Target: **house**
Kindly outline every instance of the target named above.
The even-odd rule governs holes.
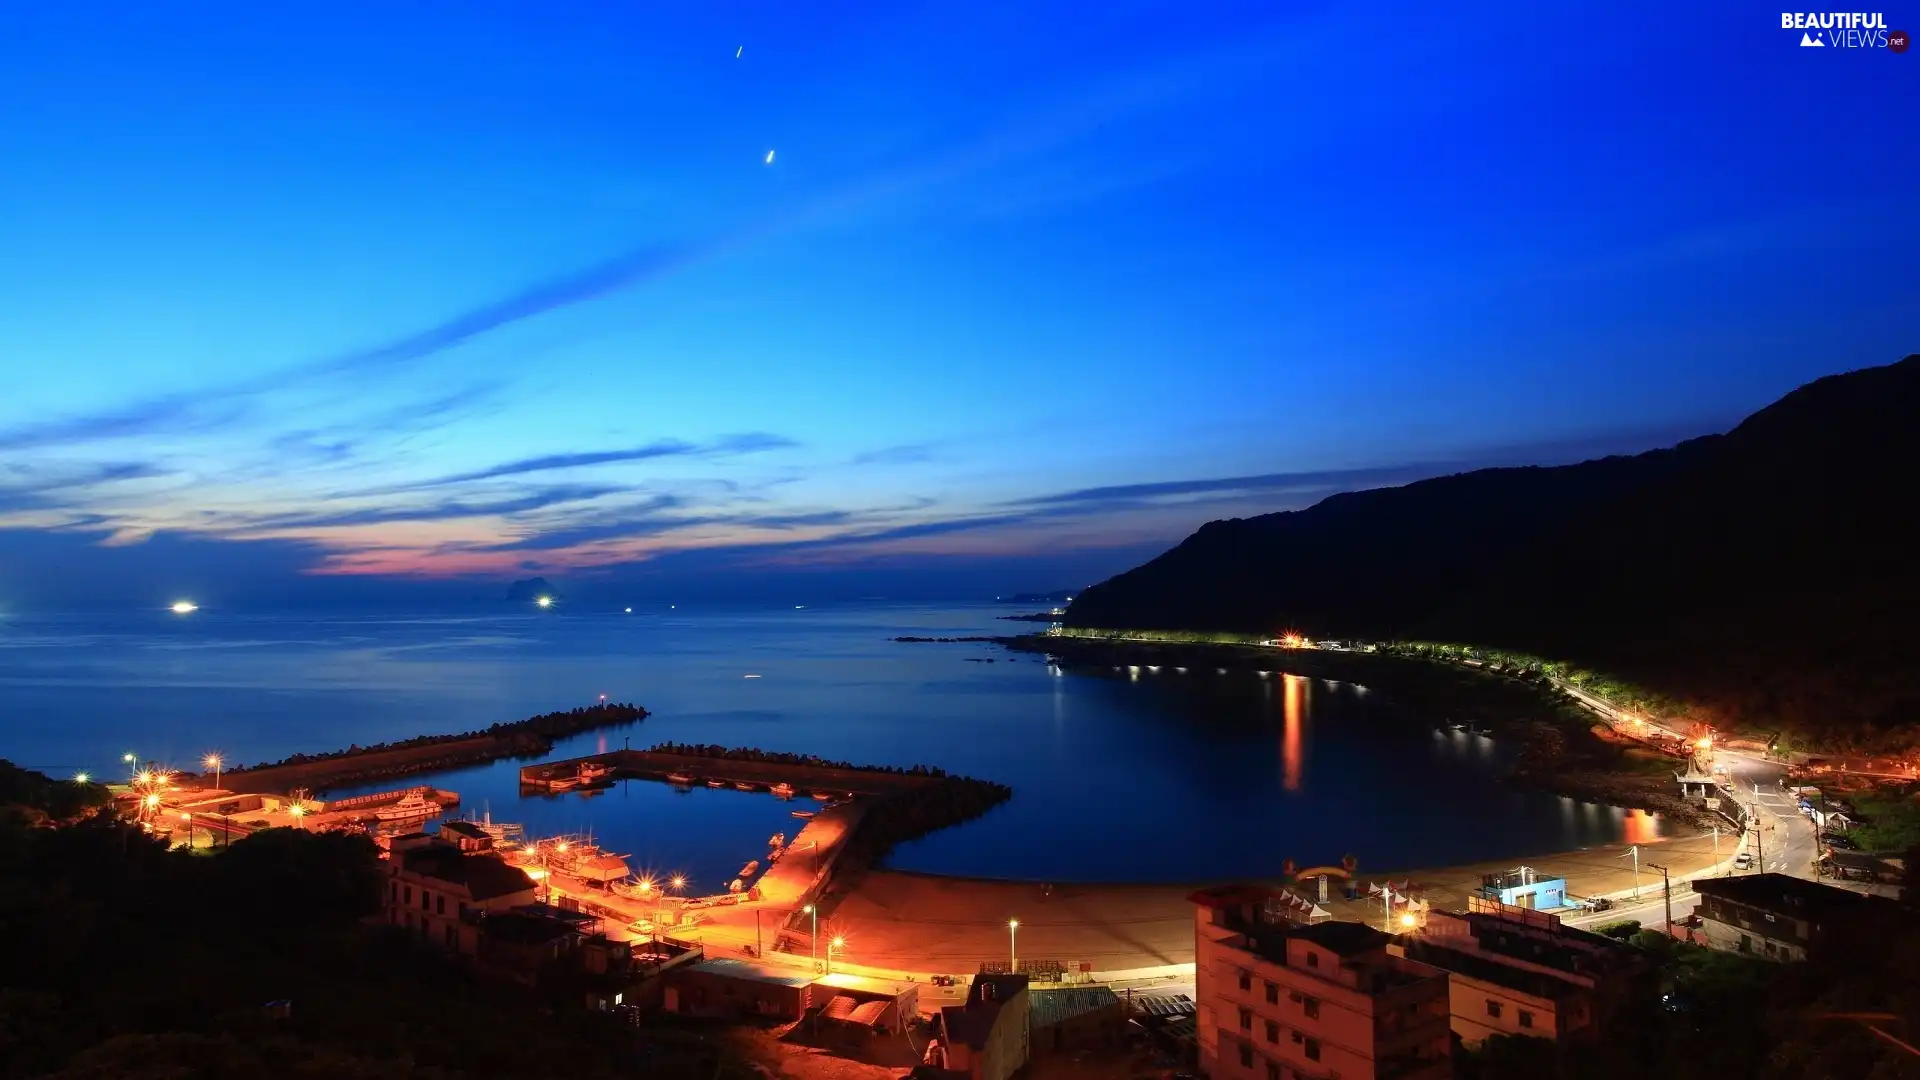
[[[668,1012],[684,1015],[731,1019],[761,1018],[783,1022],[800,1020],[813,1002],[815,975],[786,967],[730,957],[708,958],[676,967],[662,975],[662,1007]]]
[[[471,957],[478,954],[478,927],[475,917],[482,913],[510,911],[536,902],[536,884],[524,871],[488,854],[463,851],[458,845],[418,834],[394,838],[386,867],[388,879],[381,920],[416,933],[420,939]]]
[[[964,1005],[942,1007],[937,1019],[938,1049],[930,1052],[944,1059],[943,1068],[979,1080],[1006,1080],[1027,1065],[1030,1052],[1031,1002],[1028,977],[1023,974],[982,974],[974,977]]]
[[[1403,935],[1395,948],[1403,955],[1448,972],[1451,1029],[1468,1048],[1493,1035],[1520,1035],[1552,1039],[1592,1040],[1603,1036],[1623,1004],[1652,993],[1657,974],[1640,951],[1615,940],[1567,926],[1555,915],[1477,899],[1466,914],[1432,913],[1420,932]]]
[[[1567,907],[1565,879],[1539,877],[1531,867],[1522,866],[1509,871],[1484,875],[1479,897],[1504,905],[1539,910],[1550,910]]]
[[[1452,1075],[1448,975],[1432,966],[1388,952],[1392,936],[1355,922],[1292,923],[1270,889],[1227,885],[1191,895],[1196,914],[1196,1029],[1201,1071],[1216,1080],[1315,1080],[1338,1075],[1343,1080],[1444,1080]]]
[[[1895,908],[1892,901],[1774,872],[1747,876],[1695,879],[1694,886],[1702,901],[1695,909],[1708,947],[1782,961],[1802,961],[1827,949],[1836,938],[1857,938],[1893,921]]]
[[[898,982],[834,971],[816,979],[812,1001],[820,1010],[819,1017],[869,1032],[891,1033],[903,1030],[918,1014],[918,983]]]
[[[1076,987],[1072,988],[1030,990],[1031,1053],[1035,1056],[1117,1046],[1126,1040],[1128,1015],[1127,1003],[1107,987]]]

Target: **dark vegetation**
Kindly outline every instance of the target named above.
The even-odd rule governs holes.
[[[1887,733],[1920,717],[1920,641],[1906,625],[1919,589],[1905,497],[1920,464],[1920,354],[1895,364],[1817,380],[1748,418],[1732,431],[1649,453],[1550,468],[1488,469],[1394,488],[1335,495],[1305,510],[1209,523],[1173,550],[1078,595],[1063,620],[1070,626],[1234,631],[1272,636],[1290,628],[1315,637],[1462,641],[1571,661],[1697,704],[1721,727],[1788,731],[1805,744],[1879,749],[1907,737]]]
[[[905,643],[992,643],[1001,642],[1006,639],[990,636],[927,637],[921,636],[897,636],[889,640]]]
[[[88,815],[112,804],[112,792],[103,784],[56,780],[37,772],[20,768],[5,760],[0,760],[0,817],[21,819],[22,823],[68,822]]]
[[[557,741],[591,730],[637,722],[649,715],[643,707],[622,703],[604,703],[534,716],[521,721],[495,724],[487,728],[457,734],[425,735],[405,740],[368,746],[352,745],[348,749],[319,754],[296,753],[278,761],[225,772],[227,781],[245,783],[270,770],[309,770],[314,774],[307,782],[319,788],[321,779],[333,786],[372,781],[484,762],[502,757],[539,755],[550,751]],[[408,756],[405,761],[380,760],[376,755],[434,747],[449,746],[447,754],[434,756]],[[314,768],[338,763],[340,768]]]
[[[33,826],[22,813],[0,817],[0,1076],[65,1080],[414,1080],[647,1076],[742,1080],[754,1076],[726,1033],[699,1028],[629,1028],[516,984],[480,981],[437,954],[418,951],[404,934],[360,921],[377,909],[381,878],[376,850],[365,837],[284,829],[256,832],[220,854],[178,852],[107,813],[58,828]],[[26,773],[35,819],[49,820],[67,806],[60,782]],[[9,799],[19,791],[20,771],[0,761]]]

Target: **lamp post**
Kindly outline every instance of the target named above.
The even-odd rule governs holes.
[[[306,811],[303,803],[296,802],[294,806],[290,809],[290,814],[294,819],[296,828],[304,829],[303,821]]]
[[[193,847],[193,840],[194,838],[191,812],[187,811],[181,811],[179,816],[186,824],[186,846],[190,852]]]
[[[831,974],[831,964],[834,951],[844,948],[846,940],[842,937],[835,937],[830,942],[827,954],[826,965],[826,974]]]
[[[1019,921],[1015,918],[1008,920],[1010,949],[1010,973],[1017,972],[1017,930],[1019,926]]]
[[[221,777],[223,766],[223,758],[217,753],[209,753],[203,760],[203,766],[214,770],[216,779],[215,788],[219,789],[221,785]]]
[[[817,911],[815,905],[810,903],[803,907],[803,912],[809,914],[812,920],[812,926],[810,938],[810,945],[812,956],[812,960],[815,970],[819,968]]]

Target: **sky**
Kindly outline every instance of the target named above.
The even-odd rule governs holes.
[[[1555,463],[1651,448],[1717,430],[1818,375],[1892,362],[1920,347],[1920,143],[1911,137],[1920,53],[1802,45],[1773,12],[1740,5],[1181,4],[531,3],[156,4],[75,2],[0,9],[0,607],[473,595],[537,573],[582,596],[957,596],[1083,586],[1158,553],[1207,520],[1303,507],[1330,493],[1499,464]]]

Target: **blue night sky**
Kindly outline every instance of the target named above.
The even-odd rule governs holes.
[[[1920,53],[1802,48],[1773,11],[1742,5],[1447,5],[579,3],[78,3],[0,9],[0,605],[197,599],[236,604],[309,596],[471,590],[530,574],[641,595],[937,595],[1080,586],[1155,553],[1206,520],[1304,506],[1329,493],[1499,463],[1555,462],[1652,447],[1724,427],[1805,380],[1914,352],[1920,242]]]

